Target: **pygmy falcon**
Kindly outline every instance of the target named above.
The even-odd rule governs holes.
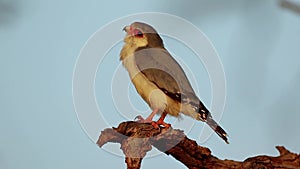
[[[123,30],[127,33],[124,39],[125,43],[120,54],[120,59],[127,70],[131,79],[131,80],[140,96],[144,99],[153,111],[145,120],[140,116],[138,116],[138,121],[151,124],[156,127],[161,126],[170,127],[170,124],[165,123],[164,120],[167,114],[177,117],[182,113],[197,120],[205,122],[228,144],[227,134],[216,122],[209,111],[196,95],[186,75],[181,67],[165,48],[162,39],[154,28],[146,23],[134,22],[129,26],[125,26]],[[161,115],[158,121],[153,122],[153,117],[157,114]]]

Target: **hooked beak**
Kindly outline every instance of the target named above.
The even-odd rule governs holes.
[[[131,32],[130,31],[130,26],[126,26],[123,28],[123,32],[124,31],[127,33]]]

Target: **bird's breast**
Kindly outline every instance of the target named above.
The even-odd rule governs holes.
[[[147,102],[152,109],[158,109],[162,111],[166,108],[167,104],[167,97],[164,92],[163,92],[152,82],[140,71],[135,63],[134,55],[130,55],[132,56],[127,56],[123,61],[123,63],[125,67],[128,71],[131,80],[140,96]]]
[[[180,111],[180,104],[175,101],[169,97],[160,89],[143,74],[137,66],[135,61],[135,57],[134,55],[135,49],[131,46],[127,44],[125,44],[121,52],[121,59],[125,68],[126,68],[129,74],[131,80],[140,96],[144,99],[151,108],[152,110],[157,109],[161,112],[165,111],[169,114],[174,116],[178,116]]]

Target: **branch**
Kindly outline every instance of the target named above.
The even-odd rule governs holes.
[[[187,167],[191,169],[206,168],[218,168],[225,169],[229,168],[233,169],[274,168],[286,168],[293,169],[300,168],[300,155],[290,152],[283,147],[277,146],[280,156],[276,157],[264,156],[258,156],[249,158],[242,162],[230,160],[221,160],[211,154],[211,151],[207,148],[199,146],[196,142],[187,138],[181,130],[169,128],[170,129],[160,128],[156,129],[150,124],[139,123],[130,121],[121,123],[117,128],[107,129],[101,132],[97,144],[101,147],[108,142],[119,143],[121,144],[121,148],[125,155],[125,160],[128,169],[138,169],[141,167],[141,163],[147,152],[151,150],[152,146],[168,155],[172,156],[177,160],[183,163]]]

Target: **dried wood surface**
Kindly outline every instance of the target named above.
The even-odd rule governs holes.
[[[276,147],[280,154],[278,157],[272,157],[263,155],[249,158],[244,161],[221,160],[211,154],[211,151],[207,148],[199,146],[196,142],[186,137],[183,131],[176,129],[168,128],[170,129],[160,128],[156,129],[150,124],[139,123],[131,121],[121,123],[117,128],[109,128],[102,131],[97,144],[101,147],[108,142],[119,143],[121,144],[121,148],[126,157],[125,160],[128,169],[140,169],[143,158],[145,157],[147,152],[151,150],[153,146],[168,155],[172,156],[177,160],[183,163],[187,168],[194,169],[202,168],[223,169],[270,169],[268,168],[279,169],[287,168],[290,169],[300,169],[300,155],[291,152],[281,146]]]

